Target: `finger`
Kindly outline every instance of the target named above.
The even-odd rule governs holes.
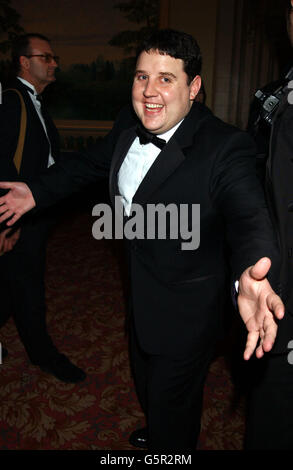
[[[6,209],[5,213],[2,215],[6,217],[6,219],[11,217],[15,214],[14,213],[11,209]]]
[[[0,188],[5,189],[9,189],[13,187],[14,183],[12,182],[0,182]]]
[[[0,207],[4,207],[3,206],[6,202],[6,195],[1,197],[0,198]]]
[[[1,218],[4,217],[10,217],[14,212],[12,208],[7,204],[6,203],[0,206],[0,212]]]
[[[9,242],[6,240],[8,239],[5,239],[3,245],[3,252],[6,253],[4,252],[8,251],[8,247],[7,249]]]
[[[259,337],[259,333],[258,331],[254,331],[248,333],[246,345],[243,357],[244,357],[244,360],[249,360],[253,353],[257,345]]]
[[[264,356],[263,344],[264,336],[265,334],[263,329],[261,328],[259,332],[259,337],[260,339],[257,348],[255,350],[255,356],[259,359]]]
[[[21,215],[22,214],[14,214],[12,218],[8,221],[7,220],[6,225],[10,227],[11,226],[18,220],[20,219]],[[1,221],[1,216],[0,218],[0,223]],[[4,220],[6,220],[5,218]]]
[[[258,280],[265,278],[271,266],[271,261],[269,258],[265,257],[258,260],[258,261],[255,265],[250,268],[250,276],[255,279]]]
[[[259,345],[256,350],[255,354],[257,358],[257,359],[261,359],[264,355],[264,350],[262,345]]]
[[[265,334],[263,340],[263,351],[265,352],[269,352],[272,348],[274,344],[277,335],[278,327],[274,320],[273,319],[269,321],[269,325],[265,327]]]
[[[14,222],[12,222],[13,219],[16,215],[16,213],[13,218],[13,213],[11,210],[6,210],[0,217],[0,223],[6,221],[6,226],[10,226],[13,225]],[[12,219],[8,221],[6,220],[9,219],[12,217]],[[15,222],[17,220],[16,218]],[[0,213],[1,215],[1,211]],[[19,216],[18,217],[19,219]]]
[[[11,241],[8,239],[6,239],[4,245],[4,252],[7,252],[11,250],[12,248]]]
[[[0,214],[2,214],[6,212],[7,211],[7,207],[6,203],[2,203],[0,206]]]
[[[274,294],[267,296],[267,305],[270,311],[273,312],[277,319],[281,319],[284,317],[285,311],[285,307],[281,299],[278,295]]]
[[[0,215],[0,223],[5,221],[10,217],[7,215],[7,211],[6,211],[3,213],[1,213],[1,210],[0,213],[1,214],[3,215]]]

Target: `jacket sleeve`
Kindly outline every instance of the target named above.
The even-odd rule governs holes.
[[[89,184],[108,177],[110,169],[112,156],[119,136],[121,131],[132,125],[135,121],[130,108],[126,107],[121,111],[116,120],[112,129],[109,134],[83,153],[77,153],[70,157],[65,156],[57,163],[53,165],[34,181],[25,181],[30,187],[38,208],[42,208],[47,207],[72,194],[81,190]]]
[[[254,264],[262,257],[266,256],[272,260],[271,277],[271,282],[276,286],[280,262],[277,238],[268,210],[263,189],[256,173],[256,159],[254,142],[245,132],[235,131],[230,137],[220,152],[214,166],[211,184],[211,195],[216,206],[223,216],[225,223],[227,244],[230,257],[232,271],[234,280],[238,279],[246,268]]]
[[[3,92],[3,102],[0,106],[0,181],[13,181],[18,179],[18,174],[13,162],[13,158],[16,150],[19,134],[21,107],[19,98],[17,94],[11,91]],[[0,195],[3,195],[6,191],[0,189]]]

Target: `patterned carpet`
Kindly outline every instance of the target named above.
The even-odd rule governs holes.
[[[69,210],[56,227],[49,243],[46,281],[47,285],[48,325],[50,333],[59,349],[69,356],[71,360],[87,372],[86,382],[75,385],[65,384],[44,373],[29,363],[11,319],[0,332],[0,339],[9,351],[9,355],[0,366],[1,381],[0,390],[0,450],[122,450],[133,449],[128,443],[128,437],[131,431],[144,425],[144,418],[137,401],[129,368],[127,342],[124,329],[125,311],[121,274],[117,247],[113,241],[94,241],[91,232],[92,223],[91,206],[77,205],[77,209]],[[202,430],[198,448],[204,450],[242,450],[244,425],[244,403],[242,398],[237,399],[226,357],[220,353],[211,365],[205,389],[204,410],[202,420]]]

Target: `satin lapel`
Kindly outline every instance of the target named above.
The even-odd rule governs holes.
[[[133,198],[133,202],[140,203],[147,202],[152,193],[185,161],[184,149],[193,145],[195,135],[202,123],[212,115],[210,111],[199,103],[195,103],[188,115],[167,144],[160,153],[143,180]],[[118,193],[117,176],[122,163],[130,147],[136,136],[135,129],[135,125],[131,128],[121,133],[113,155],[110,173],[110,196],[113,204],[114,202],[114,196]]]
[[[285,109],[288,105],[288,98],[287,93],[286,95],[283,99],[283,100],[280,104],[274,119],[273,121],[270,140],[269,152],[269,156],[268,156],[266,165],[267,171],[267,177],[271,180],[272,173],[273,161],[275,154],[275,148],[278,136],[278,130],[280,125],[281,117]]]
[[[160,153],[146,175],[134,196],[133,201],[135,203],[142,203],[147,202],[152,193],[174,172],[185,160],[184,150],[193,145],[196,134],[203,122],[211,117],[212,115],[210,111],[199,103],[195,103],[192,107],[188,115],[184,120],[168,143]]]
[[[151,195],[184,161],[185,157],[181,149],[175,139],[171,139],[160,153],[143,180],[134,196],[133,201],[135,203],[143,203],[147,201]]]
[[[109,188],[110,196],[113,206],[115,201],[115,195],[119,194],[118,187],[118,173],[122,163],[126,157],[127,153],[135,138],[136,138],[135,127],[133,127],[121,133],[120,135],[113,154],[110,172],[109,177]]]

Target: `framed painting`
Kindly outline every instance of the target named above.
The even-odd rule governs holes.
[[[27,2],[27,0],[7,0],[11,7],[20,15],[18,22],[25,32],[34,32],[42,34],[50,39],[55,54],[60,57],[59,67],[56,71],[56,81],[45,89],[44,96],[51,114],[59,130],[62,140],[62,149],[67,150],[80,149],[108,132],[111,128],[118,111],[129,101],[134,61],[134,45],[148,29],[156,26],[159,20],[159,0],[142,0],[118,2],[114,0],[41,0],[41,2]]]

